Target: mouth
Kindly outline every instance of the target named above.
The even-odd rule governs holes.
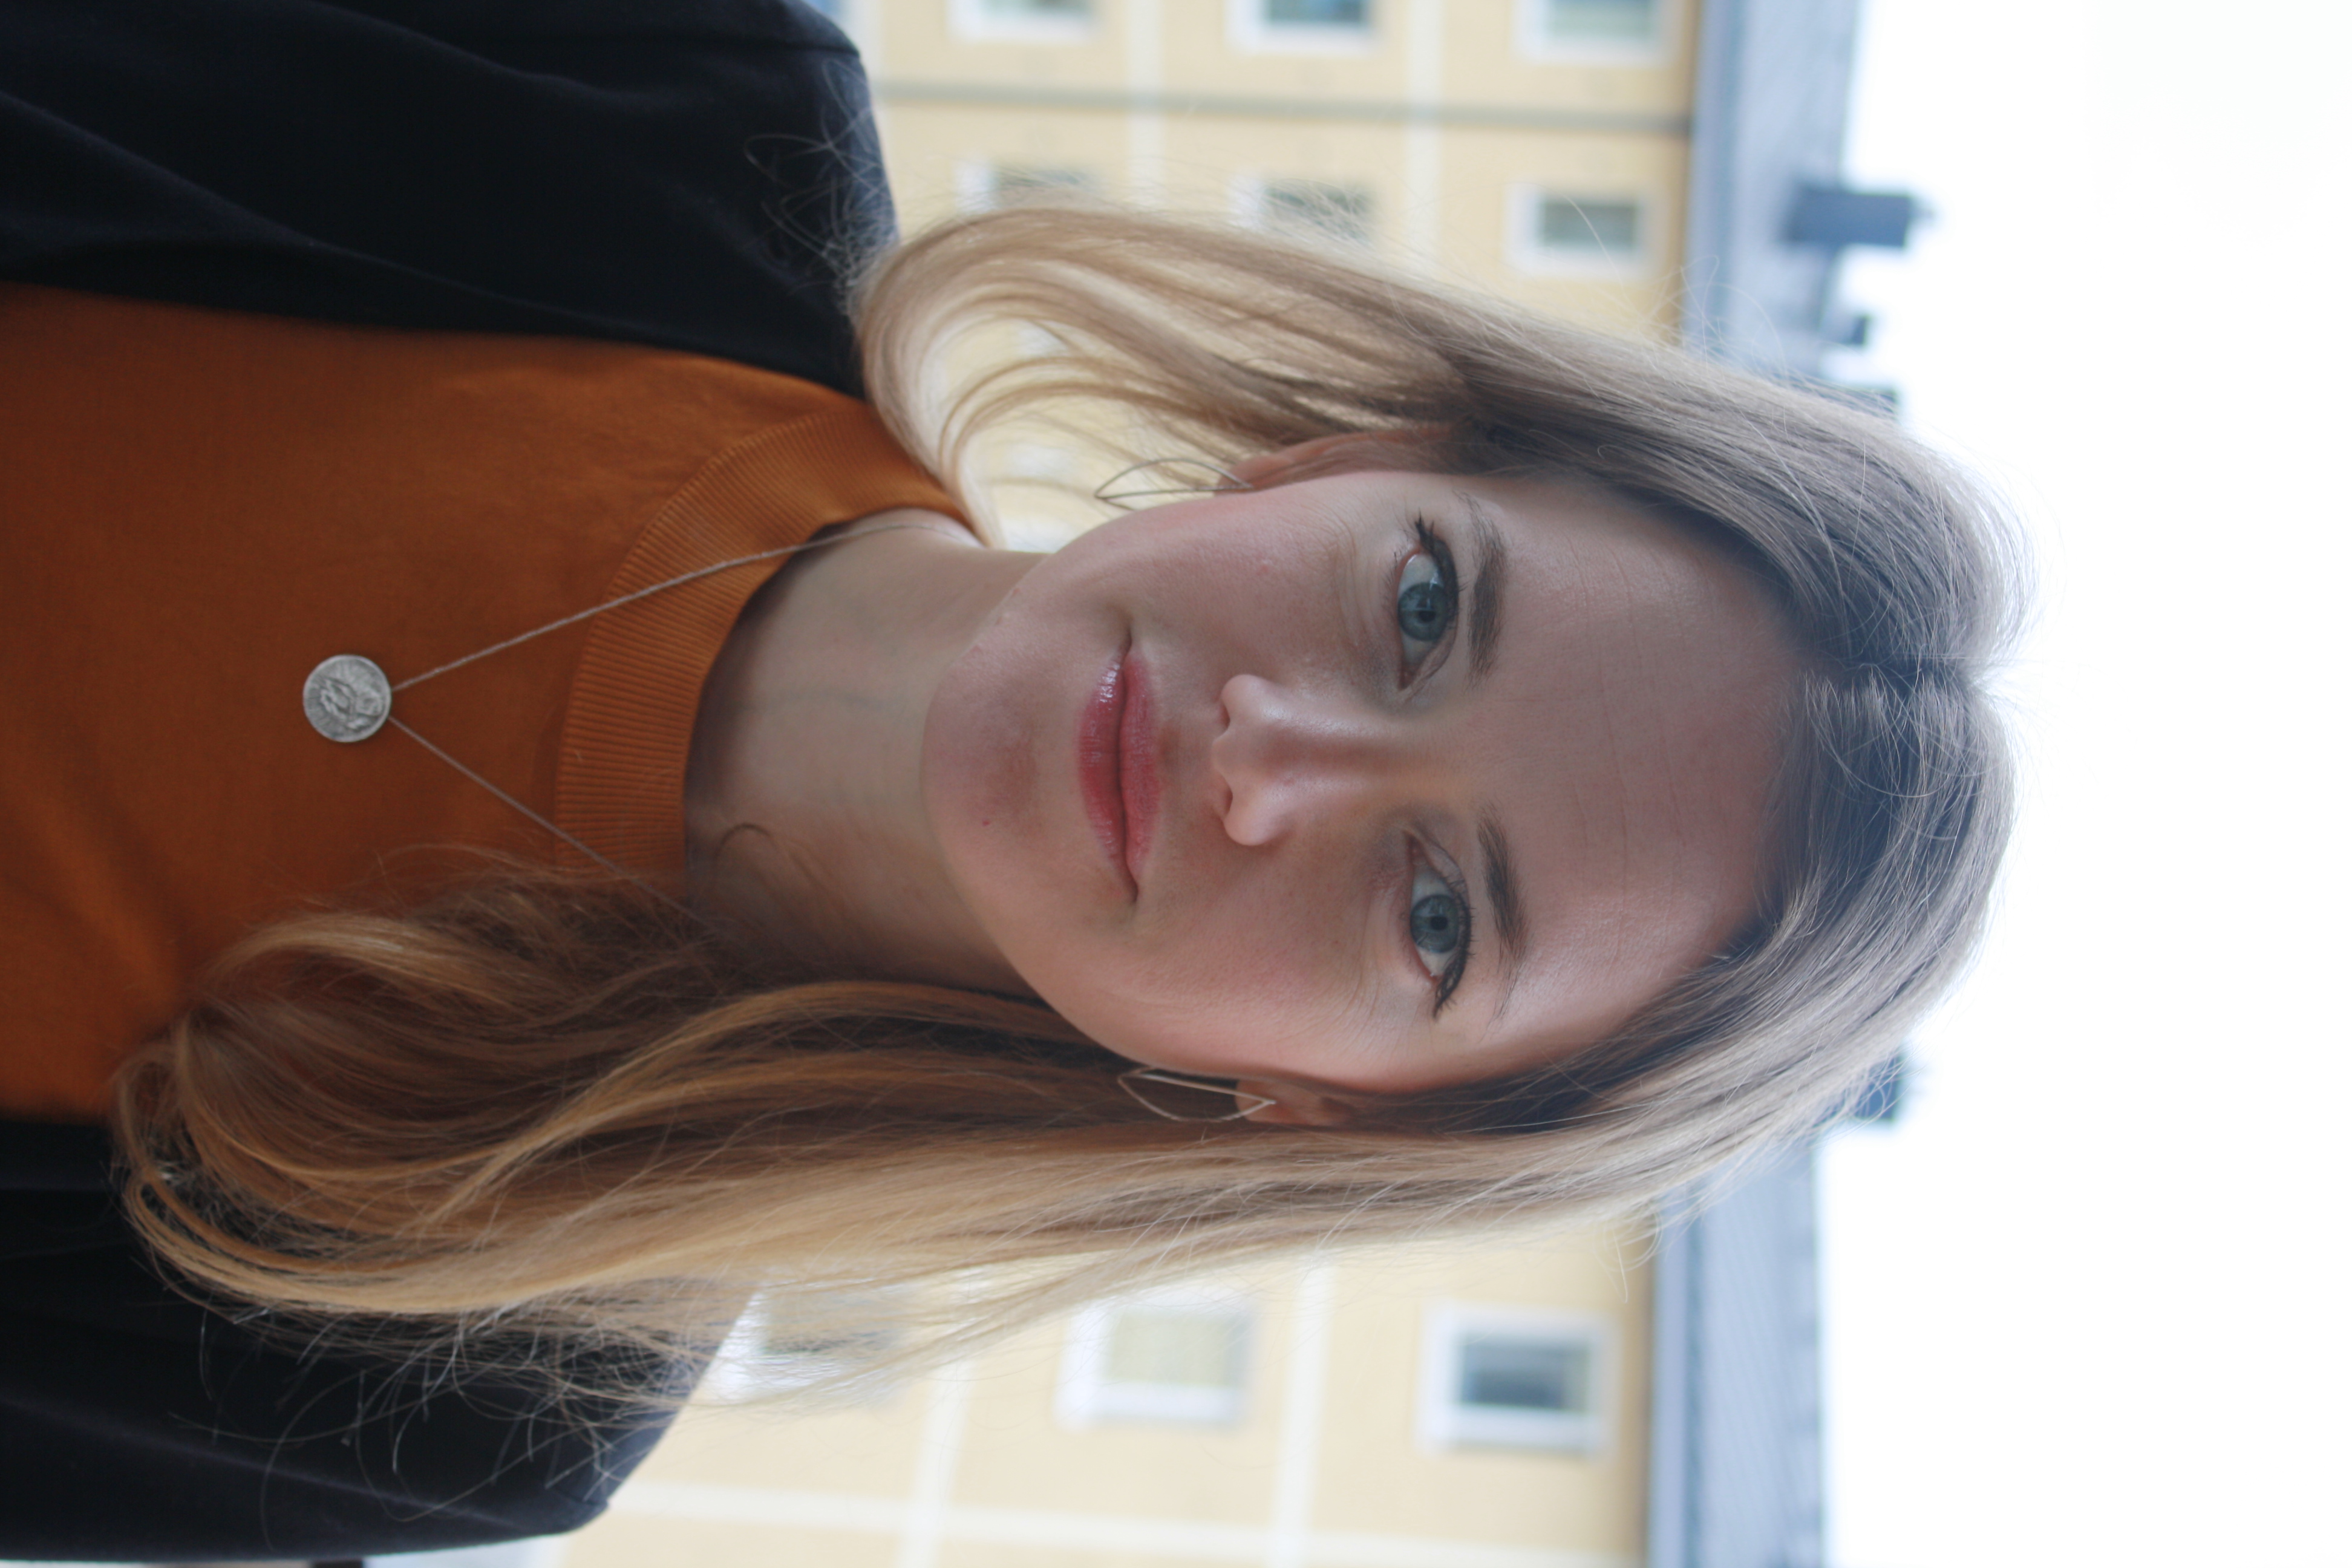
[[[1131,898],[1138,889],[1138,872],[1148,853],[1158,810],[1160,784],[1154,750],[1150,693],[1144,668],[1124,646],[1097,680],[1082,710],[1078,736],[1078,764],[1081,793],[1088,819],[1106,858],[1125,879]]]

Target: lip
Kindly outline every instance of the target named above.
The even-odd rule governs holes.
[[[1138,889],[1137,872],[1148,852],[1158,811],[1160,781],[1153,753],[1150,692],[1143,667],[1124,646],[1097,680],[1081,711],[1077,742],[1079,785],[1087,817],[1105,856],[1126,880],[1131,897]]]
[[[1141,659],[1130,656],[1121,662],[1126,691],[1118,729],[1119,780],[1123,799],[1125,832],[1125,863],[1130,880],[1139,884],[1139,874],[1150,850],[1160,805],[1160,787],[1156,742],[1158,733],[1148,668]]]

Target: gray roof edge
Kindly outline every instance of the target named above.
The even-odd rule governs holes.
[[[1697,352],[1772,375],[1818,375],[1825,345],[1819,328],[1837,268],[1833,252],[1788,243],[1785,226],[1796,189],[1804,183],[1840,180],[1861,0],[1701,0],[1685,237],[1681,327],[1685,342]]]
[[[1824,1536],[1815,1164],[1810,1143],[1698,1186],[1667,1205],[1653,1265],[1653,1381],[1646,1568],[1820,1568]]]
[[[1694,1489],[1692,1348],[1696,1239],[1689,1233],[1689,1199],[1677,1195],[1661,1215],[1659,1240],[1652,1260],[1653,1296],[1650,1418],[1645,1536],[1645,1568],[1685,1568],[1692,1559],[1688,1528]]]
[[[1810,1144],[1677,1195],[1665,1204],[1653,1268],[1654,1306],[1646,1568],[1818,1568],[1824,1553],[1817,1243],[1813,1153]],[[1818,377],[1827,345],[1821,329],[1837,274],[1834,252],[1789,243],[1785,225],[1800,186],[1840,182],[1861,0],[1701,0],[1687,193],[1681,329],[1687,347],[1769,376]]]
[[[1685,343],[1696,352],[1712,353],[1720,310],[1715,295],[1722,281],[1716,262],[1725,254],[1730,227],[1729,184],[1735,174],[1734,150],[1730,143],[1738,119],[1739,84],[1736,64],[1746,24],[1748,0],[1701,0],[1701,25],[1696,47],[1690,160],[1686,187],[1681,327]]]

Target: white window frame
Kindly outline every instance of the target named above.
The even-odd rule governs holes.
[[[1680,47],[1684,11],[1683,0],[1656,0],[1656,23],[1651,38],[1638,43],[1602,39],[1561,41],[1551,38],[1545,25],[1549,0],[1514,0],[1513,48],[1522,58],[1538,61],[1642,66],[1665,63],[1675,56]]]
[[[1656,263],[1657,229],[1666,204],[1651,189],[1570,189],[1559,183],[1528,181],[1513,183],[1507,191],[1506,256],[1513,268],[1529,276],[1617,279],[1634,278],[1652,269]],[[1563,198],[1632,204],[1636,209],[1637,244],[1628,252],[1564,250],[1541,245],[1541,209],[1547,199]]]
[[[1265,17],[1266,0],[1226,0],[1228,38],[1232,47],[1244,54],[1368,55],[1376,48],[1384,9],[1404,0],[1367,0],[1370,18],[1365,26],[1273,23]]]
[[[1037,43],[1075,43],[1087,41],[1096,36],[1097,10],[1107,0],[1090,0],[1085,16],[1009,16],[988,10],[986,0],[949,0],[949,16],[951,34],[959,38],[976,41]]]
[[[1617,1326],[1606,1317],[1565,1311],[1439,1300],[1425,1306],[1415,1436],[1420,1448],[1433,1453],[1486,1448],[1541,1451],[1593,1457],[1605,1452],[1611,1444],[1617,1395]],[[1502,1336],[1562,1342],[1580,1342],[1590,1348],[1591,1410],[1581,1413],[1555,1413],[1466,1406],[1458,1400],[1464,1347],[1471,1338]]]
[[[1254,1297],[1233,1290],[1189,1286],[1092,1304],[1073,1317],[1066,1331],[1055,1402],[1056,1419],[1066,1427],[1083,1431],[1110,1422],[1208,1426],[1237,1426],[1245,1415],[1254,1371],[1257,1313]],[[1121,1311],[1136,1308],[1191,1312],[1227,1319],[1238,1323],[1241,1339],[1240,1380],[1233,1389],[1111,1382],[1106,1369],[1114,1321]]]

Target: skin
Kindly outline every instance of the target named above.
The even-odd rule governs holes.
[[[1763,594],[1736,567],[1679,530],[1596,490],[1399,471],[1393,446],[1359,438],[1310,444],[1241,466],[1252,490],[1192,499],[1112,521],[1048,557],[980,550],[919,514],[885,514],[803,561],[748,614],[707,692],[689,781],[688,840],[711,901],[783,942],[821,941],[862,972],[1035,994],[1105,1046],[1140,1063],[1230,1079],[1273,1101],[1262,1120],[1340,1122],[1366,1093],[1402,1093],[1524,1069],[1602,1038],[1733,937],[1756,908],[1769,794],[1798,660]],[[1082,795],[1077,746],[1086,702],[1120,650],[1150,688],[1160,802],[1146,854],[1130,868],[1105,850]],[[1449,549],[1461,610],[1433,643],[1400,626],[1399,589],[1444,577],[1423,524]],[[1431,896],[1467,902],[1470,957],[1447,993],[1452,956],[1415,943],[1413,910]],[[1495,899],[1491,848],[1507,841],[1518,918]],[[1483,574],[1500,632],[1482,652],[1470,632]]]

